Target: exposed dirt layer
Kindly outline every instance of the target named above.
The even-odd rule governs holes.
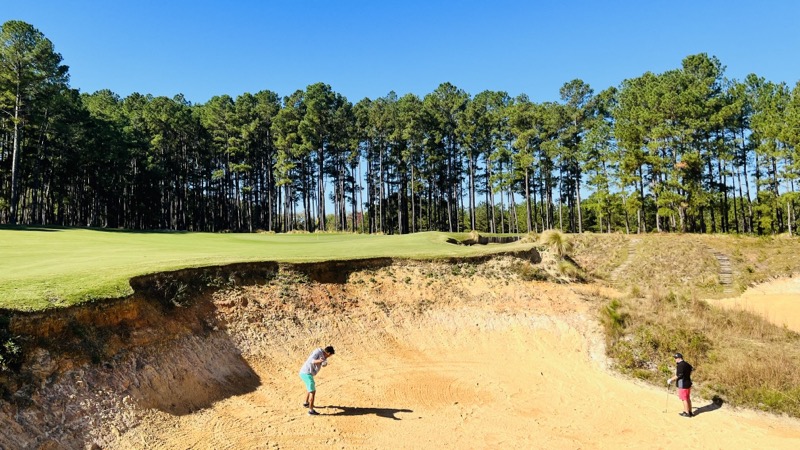
[[[267,284],[227,290],[199,297],[182,306],[168,307],[135,300],[99,314],[112,329],[130,328],[124,339],[106,335],[109,345],[94,345],[108,363],[68,363],[45,352],[28,362],[37,368],[42,385],[28,397],[31,407],[17,401],[0,406],[0,448],[76,448],[91,447],[131,449],[354,448],[672,448],[690,443],[695,448],[796,448],[800,435],[800,421],[722,406],[695,397],[696,418],[680,418],[681,402],[671,393],[621,377],[607,369],[601,333],[594,317],[604,288],[592,285],[561,285],[519,279],[521,259],[500,258],[472,263],[432,263],[400,262],[363,265],[341,277],[309,277],[308,273],[285,270],[266,275]],[[305,391],[297,372],[312,348],[334,344],[337,353],[317,377],[319,417],[309,417],[301,405]],[[126,338],[137,342],[136,348],[124,348]],[[58,324],[47,327],[57,333]]]

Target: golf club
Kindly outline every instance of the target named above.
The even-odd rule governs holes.
[[[666,388],[667,397],[666,397],[664,413],[667,413],[668,408],[669,394],[669,386],[670,388],[669,384]]]

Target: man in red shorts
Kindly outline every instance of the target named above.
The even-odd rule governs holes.
[[[676,362],[676,375],[666,381],[669,386],[673,381],[677,381],[676,384],[678,397],[683,401],[684,411],[680,413],[681,416],[686,417],[693,417],[692,407],[690,395],[691,387],[692,386],[691,375],[693,368],[688,362],[684,361],[681,353],[675,353],[674,358]]]

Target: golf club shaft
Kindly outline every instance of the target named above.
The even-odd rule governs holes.
[[[666,413],[668,409],[669,394],[669,386],[667,386],[666,390],[667,396],[665,402],[665,408],[664,412]]]

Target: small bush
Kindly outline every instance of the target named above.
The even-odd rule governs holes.
[[[525,281],[545,281],[550,278],[546,272],[539,265],[535,265],[527,262],[518,262],[511,265],[511,270],[521,279]]]
[[[0,373],[9,371],[14,372],[19,370],[22,360],[22,349],[15,337],[14,338],[8,330],[10,319],[4,315],[0,315]]]
[[[14,339],[8,337],[0,339],[0,372],[9,372],[18,370],[21,360],[22,353],[21,348]]]
[[[558,262],[558,270],[561,275],[571,281],[572,280],[584,282],[587,280],[587,277],[583,270],[582,270],[569,260],[564,259]]]
[[[616,299],[609,302],[606,306],[601,309],[601,317],[600,319],[605,328],[607,336],[610,337],[612,341],[616,341],[623,335],[627,320],[629,316],[626,312],[622,311],[622,305],[620,301]]]
[[[567,256],[573,250],[573,245],[566,235],[557,230],[545,230],[540,237],[542,243],[549,247],[554,253],[561,257]]]

